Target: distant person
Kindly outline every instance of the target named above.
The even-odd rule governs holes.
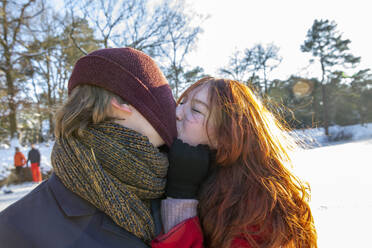
[[[15,170],[16,177],[19,177],[21,173],[22,168],[26,163],[27,160],[26,159],[24,155],[20,150],[19,147],[15,147],[14,163],[16,171]],[[2,190],[5,194],[9,194],[14,192],[12,190],[8,188],[9,184],[14,180],[13,176],[9,176],[5,181],[4,188],[3,186]]]
[[[26,163],[26,159],[24,155],[20,150],[19,147],[16,147],[15,150],[16,151],[14,157],[14,163],[16,171],[17,176],[19,175],[22,169],[22,168]]]
[[[28,157],[27,164],[30,160],[31,166],[32,175],[33,179],[33,182],[41,182],[42,180],[42,176],[40,170],[40,153],[38,149],[36,147],[35,149],[35,144],[31,144],[31,149],[28,154]]]

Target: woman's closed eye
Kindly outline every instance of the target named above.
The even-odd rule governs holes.
[[[191,105],[190,108],[192,112],[193,113],[197,115],[206,116],[207,112],[206,108],[200,104],[196,103],[195,103]]]
[[[192,108],[192,111],[200,114],[204,114],[202,112],[195,108]]]

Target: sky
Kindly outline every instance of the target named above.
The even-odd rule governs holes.
[[[319,65],[308,67],[310,55],[301,52],[300,47],[306,38],[307,32],[311,27],[315,19],[325,19],[334,20],[338,25],[337,29],[343,34],[342,38],[351,40],[350,48],[353,56],[361,56],[361,62],[357,69],[372,68],[372,54],[371,50],[372,44],[372,16],[368,0],[337,0],[314,0],[310,1],[298,0],[229,0],[225,1],[213,0],[185,0],[196,12],[211,16],[203,24],[204,33],[200,35],[196,50],[189,55],[188,62],[190,66],[201,66],[207,74],[216,75],[218,69],[227,65],[231,55],[234,51],[249,48],[258,43],[267,44],[272,43],[280,48],[279,54],[283,59],[282,63],[269,75],[269,79],[286,79],[290,75],[295,74],[305,77],[319,77],[320,73]]]

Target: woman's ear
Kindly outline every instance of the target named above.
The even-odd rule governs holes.
[[[123,111],[128,114],[132,114],[132,111],[129,104],[123,103],[125,104],[120,104],[114,97],[113,99],[112,97],[111,102],[112,107],[118,110]]]

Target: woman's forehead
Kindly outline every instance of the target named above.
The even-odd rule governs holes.
[[[195,88],[186,95],[189,99],[190,100],[197,99],[206,103],[208,103],[209,91],[209,86],[208,84],[204,84]]]

